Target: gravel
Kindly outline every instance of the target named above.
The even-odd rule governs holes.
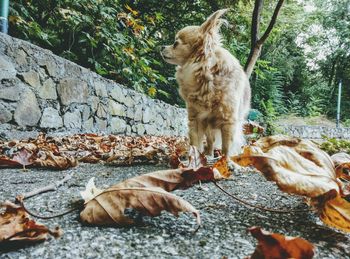
[[[317,258],[350,258],[349,235],[324,226],[313,212],[291,213],[286,214],[274,213],[247,208],[236,202],[216,188],[212,183],[205,183],[186,190],[179,190],[174,192],[194,205],[201,213],[203,225],[197,233],[193,234],[196,224],[193,215],[183,213],[177,218],[167,212],[156,218],[145,217],[143,225],[127,227],[94,227],[82,225],[79,221],[79,215],[77,211],[59,218],[38,221],[52,228],[58,225],[63,229],[64,233],[62,237],[58,239],[51,238],[45,242],[0,254],[0,258],[155,258],[241,258],[252,254],[257,242],[247,231],[248,227],[259,226],[266,230],[292,236],[298,236],[306,239],[313,243],[316,247]],[[39,187],[45,186],[64,177],[67,173],[74,172],[74,177],[57,191],[42,194],[26,200],[26,206],[37,213],[46,214],[65,210],[80,199],[79,191],[84,189],[85,185],[90,178],[94,176],[97,187],[104,188],[127,178],[137,175],[166,168],[157,166],[112,167],[101,164],[80,164],[77,168],[65,171],[59,171],[35,169],[25,172],[19,169],[0,169],[0,201],[8,199],[12,201],[17,194],[29,191]],[[273,182],[268,182],[260,175],[254,172],[236,173],[232,180],[220,181],[221,185],[233,194],[252,203],[273,208],[294,209],[307,209],[301,197],[287,195],[279,191]]]

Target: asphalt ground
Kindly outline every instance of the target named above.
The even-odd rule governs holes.
[[[200,210],[203,226],[194,234],[196,223],[193,215],[184,213],[178,218],[166,212],[155,218],[145,217],[142,225],[127,227],[93,227],[80,224],[78,210],[72,213],[59,218],[37,221],[45,224],[51,228],[59,225],[65,233],[58,239],[51,238],[45,242],[0,253],[0,258],[188,258],[243,258],[252,254],[257,242],[247,231],[248,227],[259,226],[266,230],[290,236],[299,236],[313,243],[316,247],[316,258],[350,258],[350,235],[323,225],[314,212],[274,213],[246,207],[224,194],[211,183],[204,183],[200,186],[196,185],[186,190],[176,190],[175,194],[185,199]],[[51,214],[66,210],[81,200],[79,192],[84,189],[85,185],[91,177],[95,177],[96,187],[104,188],[128,178],[156,170],[168,169],[164,166],[147,166],[113,167],[101,164],[81,164],[77,167],[64,171],[58,171],[42,169],[31,169],[25,172],[20,169],[0,169],[0,201],[9,200],[13,201],[16,195],[60,180],[68,173],[74,173],[73,178],[54,192],[45,193],[26,200],[26,206],[31,210],[39,214]],[[249,202],[263,206],[288,210],[308,208],[301,197],[285,194],[280,191],[273,182],[268,182],[258,173],[248,171],[234,174],[231,180],[220,181],[220,184],[229,192]]]

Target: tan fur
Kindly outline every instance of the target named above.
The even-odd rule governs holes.
[[[164,46],[161,52],[164,59],[169,63],[177,65],[176,78],[179,84],[179,91],[181,96],[185,101],[188,112],[190,144],[198,147],[200,151],[204,150],[206,154],[212,155],[214,146],[215,139],[221,138],[222,144],[221,146],[223,154],[230,155],[240,152],[240,149],[244,142],[242,127],[250,108],[250,87],[248,79],[238,60],[234,57],[225,49],[221,45],[219,29],[223,21],[220,18],[227,10],[219,10],[213,14],[200,26],[188,26],[178,32],[176,36],[174,45]],[[205,136],[207,145],[203,148],[203,142]]]

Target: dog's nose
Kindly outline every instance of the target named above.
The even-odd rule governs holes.
[[[165,50],[165,46],[163,44],[161,47],[161,51],[164,51]]]

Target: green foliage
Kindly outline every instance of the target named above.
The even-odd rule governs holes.
[[[144,92],[151,96],[156,96],[158,85],[167,83],[167,79],[151,65],[159,65],[160,60],[153,57],[151,53],[156,52],[156,47],[159,39],[151,31],[163,18],[162,14],[156,12],[142,15],[142,20],[138,11],[133,9],[122,1],[111,0],[107,1],[83,0],[76,1],[60,0],[52,1],[46,0],[38,1],[11,1],[11,5],[10,30],[12,35],[22,38],[49,49],[58,55],[62,56],[91,69],[104,76],[113,79],[139,91]]]
[[[324,140],[325,140],[320,146],[320,148],[331,155],[336,154],[334,153],[344,152],[350,154],[350,141],[348,140],[337,139],[333,138],[329,138],[325,136],[323,136]]]

